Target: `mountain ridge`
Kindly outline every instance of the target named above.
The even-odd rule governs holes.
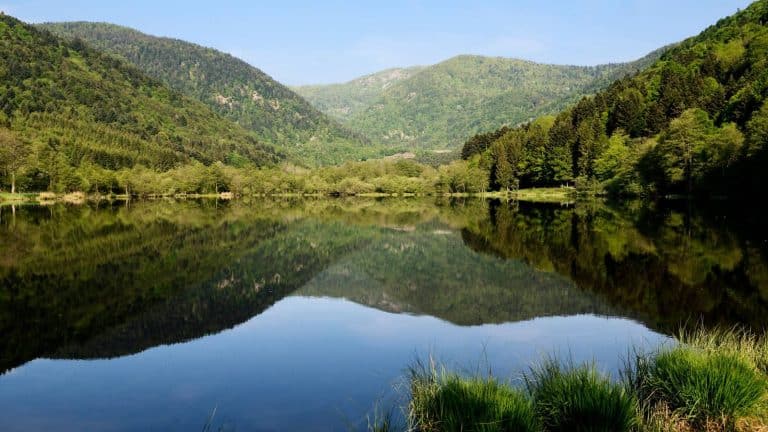
[[[219,162],[270,165],[283,158],[273,147],[260,143],[254,134],[225,119],[198,102],[170,89],[132,66],[96,50],[79,40],[68,41],[7,15],[0,16],[0,130],[14,152],[0,158],[1,167],[12,172],[22,163],[26,190],[89,190],[112,187],[115,171],[141,166],[163,172],[184,165],[197,164],[202,167]]]
[[[389,69],[340,84],[293,87],[326,114],[334,116],[348,126],[389,147],[400,149],[458,149],[464,140],[475,133],[503,126],[514,126],[534,118],[543,113],[552,113],[609,84],[616,78],[640,69],[661,55],[666,46],[632,62],[591,66],[549,65],[522,59],[465,54],[455,56],[434,65]],[[392,71],[409,71],[406,75],[391,81],[377,92],[368,89],[362,99],[361,81],[374,80]]]
[[[320,84],[311,84],[291,87],[320,110],[340,120],[347,118],[370,105],[375,98],[379,96],[380,92],[396,82],[409,78],[424,68],[424,66],[413,66],[409,67],[395,67],[364,75],[342,83]],[[381,89],[376,89],[377,84]]]
[[[342,162],[340,154],[353,153],[355,148],[364,154],[368,143],[365,137],[346,128],[314,107],[303,98],[258,68],[228,53],[176,38],[154,36],[129,27],[109,23],[80,21],[76,22],[45,23],[37,25],[65,38],[80,39],[109,54],[119,57],[175,90],[200,101],[219,114],[255,133],[262,140],[280,147],[289,154],[305,162],[325,164]]]

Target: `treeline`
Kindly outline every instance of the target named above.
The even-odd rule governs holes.
[[[110,170],[89,162],[73,168],[65,164],[58,165],[55,181],[50,184],[52,177],[41,177],[39,171],[21,172],[16,175],[16,191],[45,191],[66,192],[77,191],[99,194],[127,194],[136,196],[190,194],[209,194],[229,192],[239,196],[285,194],[311,194],[334,195],[467,193],[486,192],[488,185],[485,172],[481,169],[459,162],[434,168],[409,160],[375,160],[362,162],[349,162],[339,166],[311,169],[288,164],[270,168],[261,168],[254,166],[236,167],[219,162],[208,165],[195,162],[164,171],[158,171],[141,165],[115,170]],[[0,187],[7,182],[7,177]]]
[[[495,189],[572,184],[585,188],[620,194],[650,195],[685,194],[727,195],[758,190],[765,184],[766,144],[768,140],[768,55],[768,1],[760,0],[745,10],[722,20],[699,35],[672,48],[649,68],[633,76],[616,81],[606,90],[584,99],[555,117],[543,117],[518,128],[477,136],[466,142],[462,154],[464,159],[478,159],[481,166],[487,168],[491,187]]]

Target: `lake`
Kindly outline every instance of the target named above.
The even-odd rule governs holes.
[[[384,199],[300,199],[236,201],[145,201],[109,204],[0,207],[0,428],[4,431],[186,431],[190,430],[297,431],[365,430],[369,420],[403,402],[406,367],[429,356],[468,373],[489,373],[514,381],[535,362],[550,354],[594,363],[616,375],[631,349],[656,347],[685,325],[739,325],[763,329],[768,323],[768,231],[759,212],[742,210],[727,202],[698,207],[686,202],[661,204],[588,202],[571,205],[519,203],[476,199],[392,198]]]

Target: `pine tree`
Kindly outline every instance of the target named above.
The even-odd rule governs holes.
[[[514,174],[512,165],[511,165],[509,160],[506,146],[502,142],[498,142],[493,146],[494,164],[494,181],[497,187],[501,190],[508,190],[512,187]]]

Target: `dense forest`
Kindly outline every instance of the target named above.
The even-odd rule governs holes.
[[[22,190],[89,190],[110,187],[119,171],[139,167],[159,171],[181,166],[210,166],[215,162],[259,166],[276,163],[282,156],[271,147],[260,143],[254,134],[221,117],[202,104],[180,95],[123,62],[94,50],[80,41],[67,41],[3,14],[0,18],[0,147],[0,171],[5,172],[0,188],[15,186]]]
[[[517,128],[478,135],[467,141],[462,152],[463,158],[488,170],[491,187],[495,189],[571,184],[587,189],[602,190],[617,194],[667,195],[678,194],[732,195],[761,192],[766,180],[765,167],[768,160],[768,29],[768,0],[759,0],[733,16],[723,19],[700,34],[666,51],[661,58],[643,71],[615,82],[606,90],[585,98],[556,116],[544,116]]]
[[[72,22],[44,24],[39,26],[63,37],[82,40],[96,48],[125,60],[145,73],[187,96],[199,100],[221,115],[254,132],[261,141],[277,145],[294,158],[310,164],[329,164],[376,154],[364,137],[347,129],[315,108],[301,97],[260,70],[237,58],[219,51],[179,40],[150,36],[129,28],[103,23]]]
[[[514,59],[463,55],[427,67],[389,70],[357,79],[345,84],[298,87],[297,91],[330,115],[334,115],[350,127],[391,148],[410,151],[453,150],[460,148],[463,141],[472,134],[506,125],[516,126],[540,115],[555,113],[583,96],[604,88],[616,79],[644,68],[658,58],[662,49],[635,62],[588,67],[549,65]]]

